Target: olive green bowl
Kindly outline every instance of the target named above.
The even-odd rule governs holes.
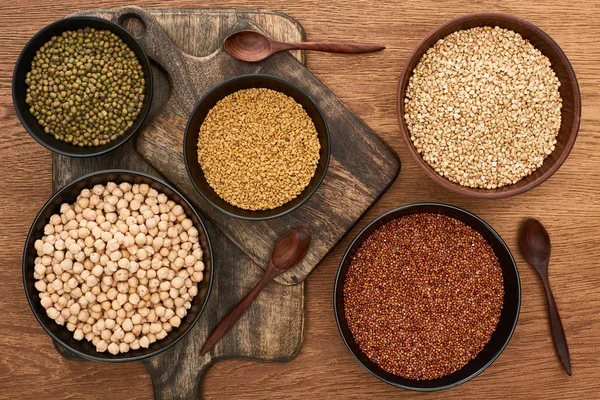
[[[91,157],[107,153],[122,145],[134,136],[138,132],[149,112],[153,91],[153,84],[152,73],[149,60],[141,47],[132,35],[121,26],[105,19],[94,17],[81,17],[65,18],[50,24],[42,29],[31,38],[22,51],[16,63],[13,74],[12,87],[13,103],[17,114],[22,124],[32,137],[42,145],[53,152],[72,157]],[[54,36],[58,36],[65,31],[71,31],[85,28],[90,27],[99,30],[107,30],[114,33],[134,52],[142,67],[146,83],[143,106],[132,127],[114,140],[104,145],[91,147],[80,147],[57,139],[52,135],[45,133],[44,129],[30,111],[30,107],[26,102],[27,86],[25,82],[27,73],[31,70],[31,63],[38,50]]]

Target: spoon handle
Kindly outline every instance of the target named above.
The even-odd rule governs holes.
[[[544,279],[544,286],[548,302],[548,306],[551,328],[554,341],[559,357],[564,368],[569,376],[572,376],[570,357],[566,337],[556,303],[547,279]]]
[[[264,275],[256,285],[220,322],[206,340],[200,352],[202,356],[212,349],[233,326],[249,307],[266,286],[278,275],[277,270],[269,265]]]
[[[385,49],[385,46],[361,43],[345,43],[311,42],[298,42],[294,43],[281,43],[282,48],[277,50],[310,50],[333,53],[354,54],[368,53],[380,51]]]

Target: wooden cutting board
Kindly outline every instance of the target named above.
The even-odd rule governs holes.
[[[219,230],[215,225],[205,218],[206,226],[212,242],[215,274],[211,296],[206,308],[199,321],[186,337],[170,349],[157,356],[143,362],[151,375],[156,399],[184,399],[200,397],[202,377],[207,369],[217,360],[229,358],[248,358],[263,361],[286,362],[295,356],[302,342],[304,317],[304,284],[292,286],[273,284],[268,286],[237,324],[221,341],[210,354],[200,358],[199,351],[209,333],[217,323],[252,287],[262,277],[263,271]],[[304,41],[304,32],[297,22],[282,14],[265,11],[213,10],[180,10],[158,9],[148,11],[182,49],[193,55],[200,56],[212,53],[220,43],[221,38],[240,20],[252,20],[273,37],[279,40]],[[57,155],[53,155],[53,191],[57,190],[76,177],[98,170],[110,168],[124,168],[142,171],[158,176],[162,175],[141,158],[135,149],[135,142],[130,142],[113,152],[103,156],[86,159],[76,159]],[[156,63],[153,67],[155,86],[154,91],[155,95],[150,118],[154,118],[160,114],[170,93],[169,78]],[[92,10],[80,12],[76,15],[91,15],[111,19],[114,14],[114,10]],[[59,352],[71,360],[82,360],[60,347],[55,343]],[[169,140],[172,130],[167,128],[165,140]],[[301,61],[305,60],[302,53],[294,54]],[[125,25],[136,29],[130,22]]]
[[[325,256],[387,189],[399,174],[400,163],[396,154],[378,135],[355,115],[321,82],[300,62],[287,52],[280,52],[259,63],[248,63],[236,60],[227,54],[219,43],[228,32],[245,29],[261,30],[269,25],[261,26],[249,19],[224,18],[216,25],[199,26],[186,22],[177,35],[168,34],[153,16],[136,7],[127,7],[119,10],[113,18],[118,21],[136,19],[141,29],[136,37],[150,58],[158,62],[170,77],[172,91],[160,114],[138,135],[137,150],[145,159],[186,194],[223,232],[259,266],[267,266],[272,247],[279,238],[290,230],[302,227],[311,231],[312,241],[307,256],[299,265],[276,279],[283,284],[295,284],[303,281]],[[298,209],[281,217],[265,221],[247,221],[225,215],[205,201],[194,188],[187,174],[183,158],[183,136],[188,119],[196,104],[207,91],[223,81],[237,75],[259,73],[277,76],[290,81],[306,91],[314,100],[324,115],[329,128],[331,140],[331,160],[326,176],[316,193]],[[217,27],[222,35],[219,41],[211,41],[215,50],[198,57],[185,53],[175,40],[196,40],[213,34]]]

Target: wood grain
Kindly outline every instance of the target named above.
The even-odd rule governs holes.
[[[600,372],[600,277],[598,273],[600,218],[600,178],[596,170],[600,160],[600,24],[600,0],[526,2],[514,0],[469,2],[454,0],[439,2],[431,0],[326,2],[314,0],[283,1],[277,0],[207,0],[203,2],[177,0],[169,3],[170,7],[237,7],[270,9],[284,12],[301,21],[309,40],[339,40],[366,41],[387,45],[385,52],[362,56],[346,56],[321,53],[308,53],[308,67],[355,113],[388,141],[405,162],[400,176],[393,186],[306,280],[306,336],[299,354],[288,364],[274,364],[235,360],[220,362],[208,370],[202,389],[206,399],[404,398],[409,399],[480,399],[485,398],[596,399]],[[485,372],[467,384],[440,393],[426,394],[402,391],[376,380],[356,363],[343,344],[336,327],[332,303],[333,281],[343,253],[358,231],[377,216],[394,207],[419,201],[441,201],[462,207],[479,215],[496,229],[514,253],[521,277],[523,294],[520,318],[513,338],[501,356]],[[395,110],[397,80],[408,54],[430,30],[447,20],[468,12],[500,11],[526,19],[547,32],[564,49],[576,72],[582,95],[582,121],[576,145],[562,168],[542,185],[525,194],[503,200],[478,200],[460,196],[439,187],[413,162],[401,137]],[[14,62],[29,37],[46,24],[80,9],[119,7],[120,1],[65,0],[58,2],[3,3],[0,7],[0,41],[4,53],[0,61],[0,121],[3,129],[0,138],[0,315],[0,398],[151,398],[153,391],[148,374],[140,364],[112,365],[88,363],[84,366],[61,359],[31,314],[21,284],[20,259],[27,229],[39,208],[51,194],[51,154],[29,137],[19,123],[11,106],[10,83]],[[517,235],[521,223],[527,216],[536,217],[547,227],[554,247],[550,263],[550,278],[569,344],[573,366],[573,377],[566,377],[554,349],[547,317],[546,299],[539,278],[518,252]],[[138,1],[144,7],[165,7],[163,1]]]

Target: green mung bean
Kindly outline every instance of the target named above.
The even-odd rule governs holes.
[[[44,44],[35,55],[25,81],[27,85],[26,102],[30,107],[30,111],[47,134],[52,135],[57,139],[81,147],[101,146],[113,141],[130,129],[136,120],[143,106],[146,81],[142,67],[134,52],[115,34],[107,30],[98,30],[89,27],[75,31],[66,31]]]

